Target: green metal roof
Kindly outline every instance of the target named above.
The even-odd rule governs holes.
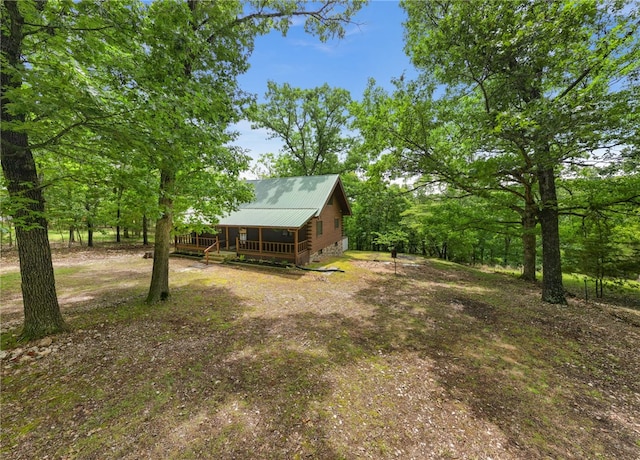
[[[242,204],[238,210],[220,219],[219,226],[226,226],[299,228],[314,216],[318,216],[339,182],[339,175],[326,175],[322,176],[308,176],[247,181],[255,188],[255,199],[249,203]],[[350,215],[347,202],[347,214]]]
[[[270,179],[247,181],[255,187],[255,199],[251,203],[243,204],[241,208],[284,209],[316,208],[319,213],[329,197],[338,179],[338,175],[326,175],[324,176],[310,176]]]
[[[316,209],[256,209],[244,208],[232,213],[228,216],[220,220],[219,226],[260,227],[291,228],[298,228],[302,226],[312,218],[316,214]]]

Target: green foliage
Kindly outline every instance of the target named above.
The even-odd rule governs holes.
[[[345,232],[349,239],[350,248],[360,250],[373,250],[377,244],[386,244],[375,242],[375,234],[385,234],[401,230],[400,223],[402,213],[409,207],[410,203],[407,192],[397,185],[391,185],[378,175],[373,175],[365,180],[359,180],[354,173],[343,178],[347,195],[355,200],[352,204],[352,216],[345,221]],[[402,252],[410,250],[400,245],[397,249]]]
[[[446,140],[444,134],[435,138],[425,130],[405,133],[405,149],[412,140],[419,147],[413,149],[413,158],[434,157],[447,161],[436,163],[438,174],[453,186],[478,193],[478,188],[511,188],[513,184],[534,185],[542,169],[584,165],[583,159],[602,155],[596,149],[631,143],[637,115],[632,107],[637,105],[638,89],[633,80],[639,71],[638,10],[628,2],[599,2],[592,1],[543,3],[537,2],[519,6],[510,1],[495,0],[478,5],[470,2],[455,2],[449,5],[430,2],[403,1],[409,19],[407,26],[407,51],[416,65],[425,72],[423,79],[431,78],[446,90],[437,102],[441,108],[428,112],[445,126],[460,147],[449,147],[461,152],[466,164],[454,163],[450,152],[438,153],[442,148],[436,140]],[[400,93],[405,107],[407,93],[428,107],[430,94],[407,86],[407,90]],[[425,124],[416,113],[404,125],[416,124],[430,128],[438,123]],[[463,182],[473,181],[468,189],[456,178],[461,173]],[[466,159],[462,148],[469,148]],[[537,198],[543,206],[544,195]]]
[[[401,230],[393,230],[386,233],[372,232],[375,236],[373,243],[377,245],[385,246],[389,251],[396,250],[399,248],[404,247],[408,244],[409,240],[408,234]]]
[[[494,204],[490,201],[471,196],[460,196],[450,191],[444,194],[432,194],[419,197],[413,206],[404,213],[402,223],[418,235],[423,253],[431,256],[463,263],[477,264],[500,264],[514,266],[521,265],[522,253],[519,246],[511,244],[521,236],[517,214]]]
[[[416,81],[396,80],[396,90],[390,95],[371,84],[357,110],[357,127],[363,131],[366,143],[382,155],[386,167],[401,173],[421,175],[425,182],[436,181],[516,212],[523,225],[522,237],[530,250],[536,243],[529,238],[537,222],[541,224],[544,272],[543,299],[553,302],[563,302],[558,221],[559,208],[555,183],[562,174],[574,173],[594,160],[632,157],[637,145],[638,72],[640,68],[639,12],[631,2],[600,2],[592,1],[517,4],[510,1],[492,0],[479,5],[473,2],[426,2],[407,0],[401,3],[407,12],[406,51],[422,74]],[[529,265],[536,260],[526,258]]]
[[[271,132],[271,138],[278,138],[283,141],[284,147],[280,154],[263,156],[260,160],[266,168],[268,175],[279,176],[302,176],[341,173],[350,168],[355,169],[354,165],[349,165],[355,159],[347,157],[353,146],[353,140],[342,132],[349,122],[348,108],[351,98],[349,92],[343,89],[332,88],[325,84],[319,87],[306,90],[292,87],[286,83],[280,86],[269,80],[266,96],[267,103],[255,104],[250,112],[254,128],[265,128]]]
[[[570,211],[563,219],[563,246],[567,270],[588,275],[597,279],[612,278],[635,279],[640,273],[640,193],[640,175],[636,174],[607,176],[594,169],[584,171],[582,177],[563,181],[563,187],[567,192],[566,202]]]

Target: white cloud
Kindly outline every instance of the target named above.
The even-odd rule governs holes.
[[[370,27],[368,24],[364,23],[362,24],[354,24],[345,30],[345,37],[347,37],[355,35],[365,34],[369,29],[370,31]]]
[[[313,50],[321,52],[321,53],[331,55],[336,53],[338,49],[338,43],[331,44],[330,42],[325,42],[302,39],[295,39],[290,43],[295,46],[306,48],[312,48]]]

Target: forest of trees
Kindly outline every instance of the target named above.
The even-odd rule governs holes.
[[[344,223],[351,249],[410,252],[467,264],[501,265],[519,269],[524,280],[542,279],[542,299],[554,303],[565,303],[562,272],[576,272],[594,279],[637,278],[640,271],[640,37],[640,13],[635,2],[514,2],[509,0],[432,2],[406,0],[405,50],[418,72],[414,81],[399,76],[389,92],[372,80],[362,96],[332,87],[300,88],[270,82],[262,104],[240,87],[237,77],[246,71],[256,36],[277,30],[285,34],[294,16],[306,17],[305,30],[323,39],[340,35],[364,2],[245,1],[63,2],[2,0],[2,178],[0,194],[3,239],[15,235],[19,251],[25,316],[23,338],[39,337],[65,329],[56,294],[48,231],[64,232],[69,241],[82,229],[89,247],[98,228],[114,227],[118,241],[135,233],[147,241],[153,231],[154,259],[147,302],[153,304],[168,298],[170,236],[181,224],[197,232],[205,226],[175,219],[188,208],[214,218],[252,197],[240,174],[250,169],[249,153],[235,145],[230,125],[245,118],[283,142],[283,149],[261,157],[253,171],[260,176],[341,174],[354,214]]]

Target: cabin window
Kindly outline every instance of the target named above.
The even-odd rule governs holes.
[[[243,243],[247,241],[247,231],[245,228],[241,228],[239,231],[239,238],[241,243]]]
[[[318,221],[316,224],[316,236],[321,236],[323,233],[323,223],[322,221]]]
[[[339,218],[335,218],[334,221],[334,227],[335,229],[339,229],[340,227],[340,220]]]

